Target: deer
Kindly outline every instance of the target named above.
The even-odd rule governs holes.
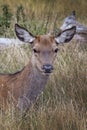
[[[32,51],[32,55],[27,65],[21,70],[12,74],[0,74],[0,106],[1,108],[4,103],[6,108],[7,106],[7,104],[13,102],[15,107],[19,110],[22,111],[23,111],[30,108],[35,102],[38,97],[43,91],[46,85],[50,75],[53,73],[54,66],[54,62],[56,58],[58,50],[58,45],[61,44],[69,42],[73,37],[76,31],[76,27],[74,26],[70,28],[60,32],[57,36],[47,34],[35,36],[25,28],[17,24],[15,24],[15,32],[19,40],[25,43],[30,44]]]
[[[72,27],[72,26],[76,26],[76,33],[73,38],[73,40],[78,42],[81,43],[86,43],[87,41],[87,27],[84,25],[80,23],[76,20],[76,13],[77,12],[73,11],[72,12],[69,16],[65,18],[63,23],[61,27],[60,28],[62,31],[66,29],[68,29]]]

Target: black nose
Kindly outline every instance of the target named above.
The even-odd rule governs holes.
[[[43,65],[43,69],[45,72],[46,73],[51,73],[52,69],[53,71],[53,66],[49,64],[45,64],[47,65]]]

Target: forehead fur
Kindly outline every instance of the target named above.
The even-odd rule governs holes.
[[[42,45],[45,46],[43,45],[47,46],[52,45],[54,42],[54,37],[53,36],[45,35],[40,35],[42,36],[37,36],[36,39],[36,43],[40,44],[38,45]]]

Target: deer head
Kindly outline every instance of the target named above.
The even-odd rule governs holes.
[[[48,74],[52,72],[53,68],[53,64],[58,51],[58,46],[59,44],[69,42],[73,37],[75,33],[76,29],[76,27],[75,26],[71,27],[73,28],[67,29],[59,33],[56,37],[54,36],[49,35],[45,35],[35,36],[31,34],[28,30],[22,27],[17,24],[15,26],[15,31],[18,38],[22,41],[26,43],[29,43],[31,45],[32,49],[32,56],[31,61],[34,67],[42,73],[44,74]]]

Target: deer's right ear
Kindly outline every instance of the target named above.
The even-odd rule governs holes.
[[[63,31],[58,34],[59,35],[55,37],[55,40],[57,44],[64,43],[66,43],[70,41],[73,37],[76,32],[76,26],[74,26],[70,28]]]
[[[34,36],[26,29],[22,27],[17,24],[15,24],[15,30],[16,34],[19,39],[20,40],[24,42],[31,43],[35,40],[35,36]]]

